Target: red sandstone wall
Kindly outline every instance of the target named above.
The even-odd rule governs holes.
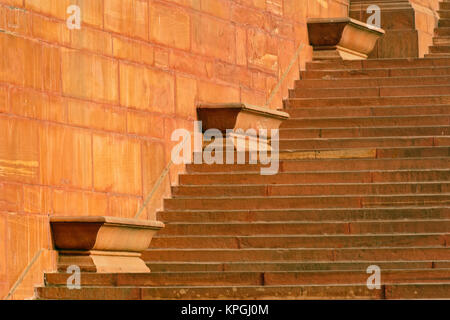
[[[175,128],[184,127],[191,129],[195,114],[195,103],[199,101],[217,102],[240,101],[262,105],[289,63],[300,41],[307,43],[305,17],[347,16],[348,0],[26,0],[0,0],[0,294],[3,298],[39,249],[51,249],[48,215],[106,215],[133,217],[170,158],[170,134]],[[54,254],[45,250],[13,298],[31,297],[33,285],[42,282],[42,271],[54,269]],[[69,30],[66,26],[66,9],[72,3],[82,7],[82,30]],[[281,107],[282,98],[297,77],[299,65],[295,65],[280,93],[271,107]],[[144,218],[152,218],[163,194],[168,194],[169,181],[165,182]],[[308,47],[301,54],[301,64],[310,58],[311,52]],[[170,179],[176,183],[176,173],[183,168],[173,168]]]

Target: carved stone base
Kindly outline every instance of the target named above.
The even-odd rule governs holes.
[[[308,31],[310,44],[313,46],[313,60],[334,60],[338,59],[347,60],[360,60],[367,59],[369,55],[374,48],[377,41],[384,34],[384,30],[371,26],[359,21],[349,18],[321,18],[319,19],[308,19]]]
[[[110,217],[51,217],[50,222],[55,247],[58,252],[58,269],[64,269],[71,265],[75,265],[85,272],[109,273],[114,272],[139,273],[151,271],[141,258],[141,253],[149,247],[152,238],[157,231],[164,227],[163,223],[156,221],[149,221]]]
[[[227,161],[232,159],[233,163],[240,162],[237,158],[238,153],[241,160],[246,157],[245,162],[251,160],[246,156],[251,156],[254,161],[265,160],[271,155],[272,148],[271,144],[273,139],[271,129],[278,129],[282,122],[289,118],[289,114],[284,112],[247,104],[243,103],[225,103],[221,104],[201,104],[197,106],[198,119],[202,122],[202,129],[204,133],[210,129],[217,129],[221,135],[220,137],[214,137],[214,140],[208,142],[209,137],[204,136],[202,155],[199,151],[194,153],[194,158],[203,157],[207,154],[220,157],[227,157]],[[249,152],[252,154],[244,155]]]
[[[198,120],[202,121],[203,132],[209,129],[217,129],[225,134],[227,130],[241,130],[246,131],[249,129],[253,129],[257,131],[261,129],[266,129],[270,137],[270,129],[278,129],[283,120],[289,119],[289,115],[285,112],[270,109],[243,103],[223,103],[209,104],[205,103],[197,105]]]
[[[81,271],[86,272],[109,273],[121,273],[125,272],[130,273],[143,273],[150,272],[150,270],[142,259],[140,253],[105,251],[97,251],[94,250],[90,251],[60,251],[58,257],[58,269],[62,271],[66,270],[71,265],[75,265],[79,267]]]

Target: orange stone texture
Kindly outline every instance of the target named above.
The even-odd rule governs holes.
[[[37,253],[42,252],[12,297],[16,300],[33,296],[33,286],[42,282],[43,271],[52,271],[55,267],[55,258],[50,237],[49,215],[100,215],[133,218],[170,159],[171,132],[179,127],[192,131],[196,116],[195,105],[200,102],[239,102],[264,105],[301,43],[306,44],[270,108],[281,108],[282,99],[298,77],[297,70],[311,59],[312,50],[308,45],[306,23],[307,17],[344,17],[348,15],[349,0],[57,0],[0,0],[0,297],[4,298]],[[175,165],[140,218],[155,219],[155,211],[162,206],[161,199],[170,195],[170,185],[177,183],[177,175],[185,169]],[[74,3],[81,8],[81,29],[68,29],[66,21],[69,16],[66,9]]]

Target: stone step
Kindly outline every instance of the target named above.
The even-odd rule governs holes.
[[[268,272],[263,274],[263,280],[265,285],[311,285],[340,284],[344,285],[355,284],[367,284],[367,280],[368,276],[367,272],[355,271],[306,271],[302,272]],[[423,269],[417,270],[381,270],[382,279],[380,284],[411,283],[446,283],[450,284],[450,269]]]
[[[36,299],[56,299],[79,300],[155,300],[161,299],[164,300],[174,299],[173,300],[185,299],[189,300],[200,299],[234,299],[238,300],[243,299],[305,299],[309,297],[311,299],[325,298],[327,296],[330,298],[382,299],[384,295],[381,290],[369,290],[367,286],[359,285],[350,285],[342,286],[337,286],[269,286],[252,286],[248,287],[242,286],[235,286],[225,287],[221,286],[209,287],[173,287],[169,286],[157,287],[132,287],[128,288],[110,287],[87,287],[82,290],[71,290],[65,287],[37,287],[35,290]]]
[[[160,273],[156,272],[144,274],[100,274],[84,273],[80,275],[82,287],[104,286],[109,287],[143,287],[176,286],[225,286],[229,285],[236,286],[256,286],[289,285],[334,284],[366,284],[368,275],[365,271],[346,270],[342,271],[297,271],[265,272],[194,272],[184,273],[180,272]],[[450,269],[427,269],[405,270],[389,270],[382,270],[382,284],[389,284],[397,282],[408,283],[423,282],[427,283],[444,282],[450,281]],[[46,285],[50,287],[66,285],[69,275],[62,273],[45,273]]]
[[[304,171],[319,171],[326,167],[329,170],[346,171],[351,170],[377,170],[416,169],[425,169],[429,168],[440,169],[449,169],[449,158],[442,157],[440,158],[415,158],[393,159],[325,159],[303,160],[284,160],[280,162],[279,168],[279,172]],[[188,164],[186,167],[186,173],[202,173],[213,172],[217,173],[234,172],[259,172],[262,165],[244,164]]]
[[[417,157],[421,157],[425,158],[430,157],[435,157],[446,156],[450,155],[450,147],[407,147],[403,148],[376,148],[376,158],[400,158]]]
[[[435,28],[434,31],[435,36],[450,36],[450,27],[438,27],[440,28]]]
[[[158,234],[158,236],[188,236],[222,236],[226,235],[233,236],[264,235],[323,235],[321,234],[334,235],[363,234],[412,233],[444,233],[448,231],[450,226],[450,220],[438,219],[440,220],[431,220],[390,220],[382,221],[378,220],[368,221],[355,221],[351,222],[345,221],[310,221],[256,222],[212,223],[171,223],[167,225],[165,229]],[[328,248],[332,248],[335,243],[329,243]]]
[[[450,283],[425,283],[413,284],[399,284],[383,285],[381,290],[371,290],[365,285],[338,285],[264,286],[219,286],[211,287],[205,286],[189,287],[185,286],[143,287],[131,287],[127,288],[111,287],[87,287],[82,290],[71,290],[66,287],[37,287],[35,291],[37,299],[97,300],[137,300],[180,299],[188,300],[201,299],[234,299],[238,300],[245,299],[401,299],[422,299],[445,298],[450,297]]]
[[[287,137],[292,139],[295,138],[301,139],[308,138],[341,138],[364,137],[400,137],[417,136],[450,136],[450,126],[409,126],[387,127],[359,127],[323,128],[300,128],[280,129],[279,134],[280,140]],[[337,112],[336,114],[331,113],[326,115],[334,117],[339,115]],[[344,109],[340,116],[346,116]],[[315,115],[308,115],[309,119]],[[300,111],[306,110],[308,109],[299,110]]]
[[[352,184],[348,183],[336,184],[307,184],[273,185],[213,185],[189,186],[176,186],[172,187],[172,198],[189,197],[194,197],[200,195],[208,195],[208,197],[212,197],[249,196],[278,196],[309,195],[344,195],[349,194],[356,195],[379,194],[427,194],[450,193],[450,182],[438,182],[420,183],[416,182],[404,183],[368,183]]]
[[[439,44],[441,45],[434,45],[429,47],[430,54],[431,53],[446,53],[446,54],[450,53],[450,45],[445,45]]]
[[[449,169],[448,158],[406,158],[404,159],[334,159],[312,160],[286,161],[280,163],[281,172],[306,171],[319,171],[325,168],[328,170],[343,171],[352,170],[394,170],[417,169],[426,169],[430,168],[437,169]]]
[[[327,138],[305,139],[281,139],[279,142],[279,146],[281,150],[288,149],[310,149],[315,150],[335,148],[355,148],[378,147],[397,147],[420,146],[450,146],[450,136],[446,136],[442,137],[438,136],[436,137],[378,137],[344,138]]]
[[[438,57],[442,57],[446,56],[444,57],[450,56],[450,53],[446,53],[442,52],[444,53],[435,53],[425,54],[425,57],[435,57],[440,56]]]
[[[439,11],[441,11],[450,10],[450,2],[445,2],[441,1],[439,4]]]
[[[336,88],[304,88],[292,90],[289,91],[289,98],[325,98],[327,97],[332,98],[363,97],[369,97],[412,96],[443,95],[450,95],[450,85],[422,85],[420,86],[405,86],[373,87]]]
[[[349,196],[339,195],[333,195],[289,196],[282,196],[260,197],[256,196],[242,197],[209,197],[206,195],[196,198],[173,198],[164,200],[164,208],[171,210],[179,210],[180,208],[203,209],[211,209],[220,208],[232,210],[255,209],[276,209],[299,208],[359,208],[370,207],[411,206],[450,205],[450,194],[440,193],[438,194],[423,194],[391,195],[353,195]]]
[[[428,106],[424,105],[422,106],[376,106],[372,107],[364,106],[358,106],[341,108],[321,107],[313,108],[315,107],[303,108],[292,108],[287,110],[292,118],[305,117],[322,117],[325,115],[328,117],[356,117],[379,116],[402,116],[444,114],[450,114],[450,105],[432,105]],[[410,135],[414,137],[414,134]]]
[[[335,247],[341,248],[372,247],[399,247],[418,246],[422,247],[431,246],[445,246],[450,240],[450,233],[432,234],[397,234],[393,235],[389,234],[377,235],[341,235],[329,236],[320,235],[316,236],[282,235],[278,236],[264,235],[238,236],[234,235],[222,236],[211,236],[205,235],[193,236],[189,235],[171,236],[159,236],[152,239],[151,248],[178,248],[182,249],[195,248],[200,248],[204,249],[209,248],[231,249],[248,248],[328,248],[331,244]]]
[[[385,299],[450,299],[450,285],[446,283],[440,284],[394,284],[385,286]]]
[[[295,89],[316,88],[347,88],[370,87],[377,87],[402,86],[435,85],[445,85],[450,83],[450,79],[449,75],[437,76],[403,77],[393,77],[371,78],[361,78],[353,79],[349,78],[335,79],[313,79],[295,80]],[[450,27],[449,29],[449,37],[450,35]]]
[[[182,210],[171,210],[161,211],[157,213],[158,219],[167,223],[175,222],[196,223],[202,222],[209,223],[236,222],[253,222],[257,221],[261,222],[302,221],[353,221],[378,220],[435,219],[450,219],[450,207],[441,206],[439,207],[408,207],[386,208],[332,208],[310,209],[291,209],[269,210],[229,210],[227,211],[218,209],[214,210],[190,210],[185,208]]]
[[[436,36],[434,37],[433,38],[433,45],[437,46],[442,45],[450,45],[450,36]]]
[[[450,19],[448,19],[442,18],[444,19],[439,19],[437,24],[438,28],[449,28],[450,26]]]
[[[372,261],[375,265],[377,261],[398,260],[404,261],[437,260],[450,260],[450,249],[442,247],[419,247],[397,248],[389,247],[391,248],[367,248],[303,249],[281,248],[275,249],[150,249],[144,252],[142,257],[145,261],[202,262],[222,262],[255,261],[301,261],[305,262],[310,261],[331,261],[335,262],[340,261]]]
[[[283,149],[279,150],[279,161],[289,160],[291,161],[300,160],[343,159],[361,159],[404,158],[413,158],[422,157],[426,158],[445,157],[449,156],[450,147],[446,146],[420,147],[410,146],[408,147],[382,147],[331,149],[312,150],[298,149]],[[262,167],[268,167],[270,164],[263,165],[257,160],[258,152],[246,153],[238,154],[235,153],[233,161],[229,164],[250,164],[255,165],[259,163]],[[224,164],[228,161],[225,152],[221,151],[215,151],[213,164]],[[253,154],[253,159],[250,163],[249,154]],[[436,138],[436,144],[440,143],[441,138]],[[198,164],[206,163],[203,161]]]
[[[228,185],[257,184],[283,184],[326,183],[365,183],[388,182],[401,182],[450,181],[450,169],[410,169],[408,170],[382,170],[366,171],[362,170],[358,171],[328,171],[306,172],[282,172],[275,175],[261,175],[258,173],[211,173],[181,174],[179,178],[180,185],[228,184]]]
[[[178,272],[182,271],[186,272],[225,271],[257,271],[261,272],[274,271],[294,271],[345,270],[353,270],[366,271],[369,266],[375,263],[372,261],[355,261],[333,262],[305,262],[301,261],[293,262],[287,262],[279,261],[277,262],[187,262],[148,262],[148,265],[153,272]],[[377,261],[376,265],[382,269],[421,269],[446,268],[450,268],[450,261]]]
[[[354,70],[377,69],[396,69],[443,66],[450,66],[450,58],[435,58],[431,59],[417,58],[389,58],[385,59],[378,59],[356,60],[321,61],[306,62],[306,71],[317,70]]]
[[[311,79],[332,80],[353,79],[364,78],[362,79],[371,78],[388,78],[392,77],[396,78],[401,77],[410,77],[433,76],[441,76],[450,75],[450,67],[446,66],[436,66],[434,67],[416,67],[392,69],[360,69],[362,70],[350,69],[347,70],[343,69],[319,70],[311,70],[301,71],[300,74],[301,81]],[[432,57],[427,59],[433,59]]]
[[[441,10],[444,8],[439,8],[441,9],[437,11],[437,15],[438,14],[440,19],[450,19],[450,11],[446,10]]]
[[[325,117],[319,118],[315,117],[309,118],[291,118],[283,123],[280,128],[329,128],[352,127],[363,127],[412,126],[418,125],[421,126],[450,126],[450,114],[443,114],[439,115],[419,115],[397,116],[382,116],[360,117]],[[442,137],[435,140],[444,139],[443,142],[447,137]]]
[[[416,96],[412,97],[408,96],[398,97],[349,97],[344,99],[342,98],[291,98],[284,101],[284,107],[288,113],[290,108],[324,107],[343,107],[366,106],[391,106],[389,105],[406,106],[431,105],[436,104],[450,104],[450,95],[427,95],[423,96]]]

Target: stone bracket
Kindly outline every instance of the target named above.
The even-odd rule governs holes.
[[[374,48],[377,41],[386,32],[383,30],[351,18],[346,17],[344,18],[320,18],[308,19],[308,32],[310,44],[313,48],[313,60],[365,60]]]
[[[261,150],[271,150],[270,146],[271,130],[278,129],[282,122],[290,117],[288,113],[243,103],[219,103],[215,104],[199,104],[197,107],[198,120],[202,122],[202,128],[203,132],[209,129],[217,129],[221,131],[224,137],[224,140],[217,142],[224,146],[227,145],[227,139],[238,151]],[[239,150],[238,145],[244,146],[244,150]],[[267,132],[260,132],[261,128],[267,130]],[[227,130],[233,130],[228,133]],[[254,129],[254,134],[251,133]]]
[[[165,226],[162,222],[100,216],[92,217],[65,217],[51,217],[50,222],[54,245],[58,253],[58,268],[61,269],[70,265],[76,265],[80,267],[81,271],[102,273],[121,272],[134,273],[151,272],[141,257],[141,253],[148,248],[155,233]]]

